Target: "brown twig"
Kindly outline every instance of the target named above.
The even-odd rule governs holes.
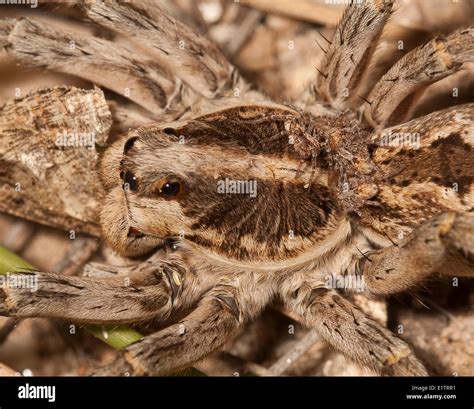
[[[262,18],[264,14],[257,10],[249,10],[249,13],[245,17],[245,18],[239,26],[237,30],[235,30],[235,34],[229,42],[226,47],[229,55],[234,57],[246,43],[255,31],[256,28]]]
[[[80,272],[86,263],[87,263],[97,250],[99,246],[97,240],[89,237],[81,237],[74,240],[73,244],[60,261],[55,265],[54,270],[66,275],[75,275]]]
[[[335,26],[341,17],[344,8],[325,4],[319,4],[306,0],[300,0],[297,2],[281,2],[270,0],[241,0],[240,3],[266,12],[280,14],[284,16],[303,20],[324,25]]]
[[[291,347],[289,351],[279,358],[268,370],[269,375],[276,376],[282,375],[303,355],[311,348],[317,344],[318,346],[318,350],[321,351],[325,348],[326,344],[324,341],[322,341],[319,335],[316,331],[312,330],[307,333],[302,340],[296,342],[294,346]]]
[[[220,352],[213,356],[210,360],[212,361],[213,365],[220,368],[220,372],[225,373],[231,374],[235,376],[265,376],[269,374],[266,368],[260,365],[253,362],[247,361],[241,358],[227,352]]]

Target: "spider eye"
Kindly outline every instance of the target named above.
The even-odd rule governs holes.
[[[138,181],[136,177],[132,172],[126,171],[123,175],[123,179],[124,183],[121,187],[125,190],[136,191],[138,188]]]
[[[132,137],[127,140],[124,146],[124,148],[123,153],[126,154],[134,145],[134,144],[138,139],[138,137]]]
[[[176,196],[179,192],[181,188],[181,186],[179,182],[175,181],[168,181],[161,187],[160,192],[165,196],[169,198],[172,197]]]

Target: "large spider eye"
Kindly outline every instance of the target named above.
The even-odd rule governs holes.
[[[124,146],[124,148],[123,153],[126,154],[132,148],[134,144],[138,139],[138,137],[132,137],[127,140]]]
[[[123,179],[124,183],[121,187],[125,190],[136,191],[138,188],[138,181],[136,177],[132,172],[126,171],[123,175]]]
[[[170,198],[176,196],[180,191],[181,187],[180,182],[176,181],[167,181],[167,182],[163,184],[160,190],[160,191],[165,197]]]

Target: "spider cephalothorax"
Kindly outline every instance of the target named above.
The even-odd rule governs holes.
[[[291,127],[288,132],[287,121],[306,123],[298,112],[281,106],[254,105],[232,108],[180,123],[168,124],[164,127],[150,127],[133,131],[111,149],[110,158],[105,157],[103,176],[113,179],[116,183],[107,202],[114,206],[121,204],[121,210],[105,206],[103,211],[105,235],[113,245],[117,242],[117,220],[110,220],[111,215],[126,215],[129,227],[139,231],[144,235],[131,240],[141,240],[149,236],[165,239],[180,238],[234,259],[259,261],[279,260],[297,256],[323,241],[326,236],[334,231],[343,217],[334,187],[329,182],[335,178],[326,158],[319,152],[315,161],[305,161],[299,150],[304,143],[299,141],[306,136]],[[317,134],[315,129],[306,127],[308,137],[322,145],[326,143]],[[129,254],[131,246],[126,245],[122,251]],[[174,188],[169,193],[169,184]],[[294,144],[288,142],[294,138]]]
[[[117,81],[128,80],[139,90],[131,99],[152,113],[152,119],[160,121],[135,127],[115,142],[104,152],[99,170],[105,193],[96,187],[100,224],[103,238],[117,253],[139,259],[127,278],[69,277],[37,272],[39,291],[32,294],[15,288],[0,291],[0,313],[16,317],[56,317],[93,324],[140,323],[168,318],[177,311],[190,313],[179,321],[121,350],[115,362],[97,372],[107,374],[164,374],[183,368],[221,347],[277,297],[307,326],[316,329],[335,349],[383,374],[422,375],[428,372],[407,344],[351,302],[333,283],[333,277],[355,277],[360,285],[343,289],[363,291],[368,297],[393,294],[412,289],[434,274],[474,276],[473,103],[459,105],[405,122],[413,114],[412,105],[426,87],[474,62],[474,29],[464,29],[436,38],[405,54],[369,91],[369,84],[361,84],[385,24],[393,12],[391,2],[367,2],[349,5],[332,39],[311,96],[296,107],[275,104],[249,87],[213,44],[153,6],[118,2],[85,4],[81,7],[89,19],[123,36],[118,43],[86,36],[76,38],[77,48],[58,53],[58,61],[43,57],[40,51],[46,41],[48,53],[59,47],[54,40],[61,32],[30,21],[6,21],[0,28],[0,44],[7,44],[9,52],[22,61],[78,73],[77,63],[86,67],[81,74],[120,93],[121,88],[98,72],[94,57],[109,49]],[[98,221],[85,205],[65,214],[64,220],[79,220],[89,234]],[[124,129],[145,122],[141,112],[128,116],[115,105],[114,112]],[[5,158],[19,161],[20,172],[28,174],[32,159],[7,151]],[[128,41],[148,55],[140,62],[129,58]],[[97,89],[87,107],[96,115]],[[36,219],[50,220],[47,207]],[[109,274],[115,268],[105,265],[98,273]],[[6,204],[19,199],[7,191]],[[5,164],[6,182],[14,180]],[[13,140],[11,125],[4,135]],[[365,98],[357,93],[367,87]]]

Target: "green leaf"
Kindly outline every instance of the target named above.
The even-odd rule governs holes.
[[[127,327],[122,326],[116,327],[94,326],[88,326],[87,330],[97,338],[116,349],[122,349],[135,342],[143,338],[143,335],[134,330]]]
[[[1,246],[0,247],[0,274],[19,272],[26,270],[34,269],[34,267],[18,256]]]

